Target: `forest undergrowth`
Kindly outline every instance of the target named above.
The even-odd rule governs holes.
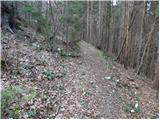
[[[121,65],[115,62],[112,57],[95,48],[91,45],[83,41],[79,42],[74,50],[70,51],[66,50],[66,46],[64,45],[60,47],[53,53],[46,50],[44,43],[45,40],[43,36],[35,32],[33,29],[24,27],[23,30],[19,30],[17,34],[12,34],[6,31],[2,31],[1,37],[3,50],[2,56],[5,58],[1,60],[1,66],[2,70],[1,77],[1,118],[158,118],[158,101],[155,90],[148,84],[144,80],[149,78],[138,76],[134,76],[133,70],[129,69],[127,70]]]

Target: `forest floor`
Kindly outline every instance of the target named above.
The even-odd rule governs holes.
[[[33,30],[24,27],[24,31],[19,31],[16,35],[5,31],[1,33],[3,51],[4,57],[8,64],[2,69],[1,79],[2,99],[2,118],[74,118],[144,118],[157,118],[159,113],[159,103],[156,97],[156,91],[152,89],[151,85],[143,81],[149,81],[147,78],[139,76],[135,77],[132,69],[125,70],[122,65],[121,65],[112,60],[112,57],[105,55],[99,50],[83,41],[78,42],[80,57],[61,56],[60,52],[55,53],[49,52],[43,48],[44,37]]]

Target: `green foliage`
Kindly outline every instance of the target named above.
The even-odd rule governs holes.
[[[133,111],[138,113],[141,112],[141,108],[138,104],[138,107],[133,106],[135,105],[130,104],[126,104],[123,108],[124,111],[127,112],[132,112]]]
[[[41,45],[36,42],[34,43],[32,43],[32,47],[37,50],[41,50],[42,49]]]
[[[20,91],[20,89],[18,89],[15,87],[16,88],[12,87],[9,87],[1,91],[1,108],[2,112],[1,110],[2,114],[1,115],[3,119],[5,116],[5,114],[8,110],[9,116],[9,117],[14,118],[18,118],[19,114],[19,105],[18,104],[20,103],[15,103],[17,104],[15,108],[15,110],[9,110],[8,106],[9,107],[12,103],[12,102],[17,101],[16,93],[17,95]]]
[[[15,108],[15,110],[11,111],[10,110],[9,118],[18,119],[20,115],[20,106],[17,104]]]
[[[24,66],[24,70],[25,69],[29,70],[33,68],[34,66],[30,64],[25,64]]]
[[[23,88],[18,86],[10,86],[12,87],[8,87],[2,90],[1,93],[1,116],[2,118],[6,118],[6,117],[18,119],[20,115],[20,103],[21,101],[25,102],[26,99],[27,101],[33,99],[37,94],[36,90],[33,89],[29,90]],[[14,109],[11,109],[8,107],[12,106],[13,103],[16,104],[16,105]],[[24,96],[22,94],[29,94]],[[6,115],[7,113],[7,117]]]
[[[84,93],[84,96],[88,97],[86,96],[92,96],[92,93],[88,91]]]
[[[53,71],[47,70],[42,73],[46,76],[44,77],[47,78],[49,80],[53,79],[54,77],[55,79],[55,73]]]
[[[28,118],[35,118],[37,114],[35,110],[30,110],[26,113],[28,114]]]
[[[56,52],[61,55],[65,54],[65,52],[63,48],[57,48]]]
[[[126,104],[123,108],[124,111],[127,112],[132,112],[133,111],[139,113],[137,112],[141,112],[140,100],[141,94],[138,94],[134,92],[129,92],[129,96],[136,98],[137,102],[136,100],[136,104]]]
[[[72,29],[76,31],[80,31],[82,28],[80,21],[80,19],[78,15],[76,14],[72,15],[70,15],[62,16],[61,19],[62,22],[69,25]]]
[[[156,17],[159,17],[159,7],[157,7],[155,13]]]
[[[64,76],[66,74],[64,73],[55,73],[54,71],[46,70],[42,73],[46,76],[44,77],[47,78],[49,80],[51,80],[55,78],[59,78]]]
[[[61,22],[63,22],[65,24],[70,26],[73,30],[73,32],[77,32],[81,31],[84,26],[83,27],[80,21],[81,16],[82,17],[85,12],[84,6],[85,8],[85,2],[81,1],[70,1],[67,7],[65,7],[65,12],[63,16],[61,18]]]
[[[35,24],[34,22],[35,25],[36,23],[39,28],[40,29],[39,32],[43,33],[45,36],[50,30],[51,32],[51,24],[48,18],[42,15],[42,14],[38,9],[34,7],[29,5],[30,6],[26,6],[19,9],[19,12],[22,13],[27,13],[31,15],[32,19],[34,19]]]
[[[108,61],[106,64],[106,65],[108,69],[112,69],[113,66],[111,61]]]
[[[22,13],[34,13],[35,12],[35,8],[32,8],[34,7],[27,5],[29,6],[25,6],[25,7],[19,9],[19,12]]]
[[[87,108],[88,108],[88,102],[84,100],[80,100],[80,103],[82,107]]]
[[[44,64],[48,64],[48,60],[46,59],[41,62]]]
[[[138,107],[134,107],[135,112],[141,112],[141,108],[139,104],[138,103]]]
[[[70,52],[66,52],[63,48],[57,48],[56,52],[61,56],[64,57],[79,57],[80,55],[78,53],[78,49],[75,51]]]
[[[9,106],[9,102],[12,102],[12,98],[13,99],[15,94],[11,87],[8,88],[7,87],[4,91],[3,89],[1,93],[1,97],[2,107],[1,105],[3,111],[5,108],[5,107]]]
[[[137,101],[141,101],[140,100],[142,96],[142,94],[140,94],[133,92],[129,92],[128,95],[132,97],[135,97]]]
[[[24,96],[23,99],[29,101],[36,97],[37,95],[37,91],[38,90],[32,89],[28,91],[29,95],[28,96]]]
[[[131,112],[131,111],[133,108],[132,104],[126,104],[123,108],[124,111],[127,112]]]

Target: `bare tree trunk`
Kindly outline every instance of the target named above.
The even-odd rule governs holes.
[[[99,46],[101,39],[101,23],[102,17],[101,19],[102,14],[102,10],[101,12],[102,8],[101,9],[102,5],[102,1],[99,1],[99,33],[98,37],[99,37],[98,41],[98,45],[96,46]]]
[[[90,18],[89,20],[90,16],[90,1],[87,1],[87,40],[89,43],[89,37],[90,35],[89,36],[90,32]]]
[[[144,57],[146,53],[146,52],[149,42],[151,42],[152,38],[152,34],[153,34],[156,22],[155,20],[155,23],[154,23],[150,32],[148,35],[148,39],[145,45],[143,53],[141,58],[140,65],[139,65],[137,70],[136,75],[139,74],[140,71],[143,64]]]
[[[153,84],[153,88],[157,90],[157,99],[159,96],[159,55],[158,55],[156,64],[155,65],[155,71]]]
[[[93,9],[93,1],[91,1],[90,4],[90,18],[89,16],[90,20],[89,18],[90,21],[90,25],[89,23],[90,27],[89,30],[90,28],[90,34],[89,39],[90,37],[89,42],[92,43],[93,37],[92,33],[93,29],[92,31],[93,21],[93,17],[92,13]]]
[[[117,56],[114,60],[118,60],[121,54],[123,49],[126,42],[127,36],[127,34],[125,34],[124,40],[122,44],[122,47],[121,47],[119,52]],[[135,17],[137,13],[137,11],[135,11],[135,13],[132,17],[131,15],[131,20],[130,25],[129,23],[127,30],[128,28],[128,32],[130,30],[131,26],[132,26],[135,19]]]
[[[140,36],[141,34],[139,41],[139,46],[138,49],[139,47],[138,52],[137,65],[139,66],[141,54],[142,43],[143,39],[143,30],[145,17],[146,3],[144,0],[143,7],[143,13],[141,25],[141,31]]]

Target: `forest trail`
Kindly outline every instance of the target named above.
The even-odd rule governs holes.
[[[33,40],[32,38],[34,33],[34,37],[36,33],[30,29],[26,29],[20,36],[8,33],[2,33],[2,43],[3,47],[7,46],[7,55],[10,60],[9,65],[11,69],[10,71],[2,71],[2,90],[10,86],[21,91],[19,100],[17,103],[16,99],[13,103],[10,103],[10,110],[14,109],[16,102],[20,107],[20,113],[19,118],[149,118],[157,116],[158,112],[158,101],[156,98],[156,92],[149,85],[145,83],[139,78],[129,79],[133,73],[132,71],[126,70],[119,64],[114,62],[111,57],[102,55],[103,53],[84,41],[80,41],[78,44],[80,48],[80,52],[81,56],[77,58],[67,57],[63,57],[58,54],[53,54],[43,49],[43,44],[40,42],[44,40],[43,36],[37,34]],[[18,72],[16,72],[16,66],[18,62]],[[139,104],[137,108],[133,108],[135,104]],[[26,32],[31,37],[26,37]],[[10,113],[5,112],[6,116]],[[18,53],[18,59],[16,58]],[[28,42],[30,39],[31,43]],[[27,95],[29,98],[26,99]]]
[[[122,104],[117,101],[119,101],[116,96],[114,92],[115,92],[113,88],[114,86],[113,84],[107,81],[107,76],[109,81],[110,80],[112,79],[112,71],[107,68],[107,64],[112,64],[110,63],[106,63],[106,61],[103,55],[102,51],[101,51],[97,49],[91,45],[83,41],[82,40],[79,44],[80,46],[82,55],[87,62],[88,66],[90,66],[91,67],[92,75],[95,76],[95,81],[94,81],[97,86],[97,91],[96,98],[99,103],[100,103],[97,110],[101,113],[102,118],[111,118],[109,119],[118,118],[126,118],[125,114],[122,112],[120,107]],[[117,114],[114,114],[115,113]]]

